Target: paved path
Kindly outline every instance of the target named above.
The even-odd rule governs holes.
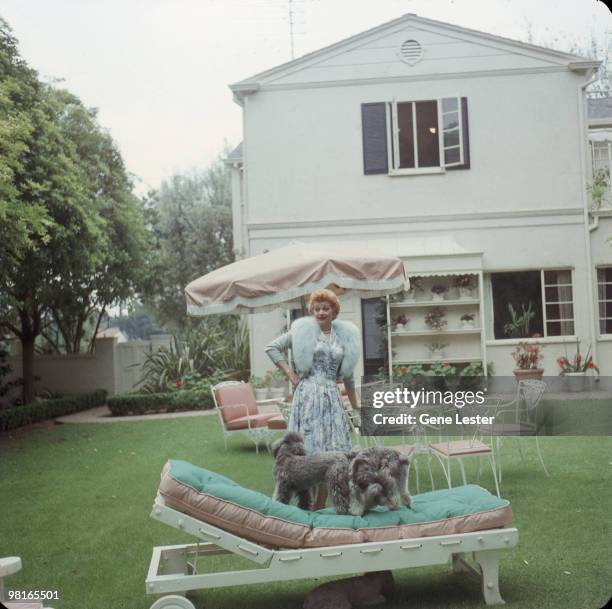
[[[216,409],[174,412],[143,415],[112,417],[108,406],[103,406],[60,417],[55,420],[60,423],[76,424],[83,423],[100,423],[131,422],[147,420],[179,418],[201,416],[217,416]],[[595,391],[571,393],[547,393],[543,399],[547,400],[563,399],[572,400],[609,400],[612,404],[612,391]],[[265,413],[272,412],[280,414],[277,406],[273,404],[264,404],[259,406],[260,412]],[[499,397],[506,401],[512,400],[516,394],[494,394],[489,397]]]
[[[92,423],[102,423],[131,422],[147,420],[167,419],[200,416],[217,416],[217,412],[215,409],[174,412],[142,415],[112,417],[109,409],[106,405],[59,417],[55,420],[59,423],[75,424]],[[259,407],[260,412],[279,412],[277,407],[273,405],[263,405]]]

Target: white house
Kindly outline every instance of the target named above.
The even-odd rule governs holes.
[[[495,375],[511,375],[514,364],[511,354],[519,339],[511,337],[509,303],[521,314],[523,305],[531,318],[524,332],[541,334],[546,374],[557,375],[557,357],[572,353],[579,338],[583,354],[590,345],[603,374],[612,375],[612,247],[605,240],[612,236],[612,218],[607,210],[590,214],[587,187],[592,181],[591,155],[588,151],[585,89],[595,77],[599,62],[407,14],[400,18],[231,85],[235,101],[243,107],[244,142],[228,159],[233,168],[234,237],[237,257],[258,254],[296,240],[333,244],[345,240],[374,242],[404,259],[409,274],[420,278],[424,291],[415,303],[389,306],[389,319],[404,311],[411,319],[407,332],[383,334],[376,320],[377,303],[350,296],[344,299],[342,316],[361,326],[365,341],[363,369],[371,373],[389,353],[395,362],[433,362],[424,317],[434,306],[442,306],[448,323],[443,340],[448,361],[494,363]],[[262,348],[283,329],[283,316],[280,312],[251,317],[252,364],[258,374],[271,367]],[[470,275],[476,283],[470,297],[461,299],[453,286],[458,275]],[[436,283],[450,288],[443,303],[431,303],[430,288]],[[475,316],[473,328],[465,328],[458,322],[467,313]]]

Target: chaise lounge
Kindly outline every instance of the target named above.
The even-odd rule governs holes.
[[[476,485],[470,485],[430,492],[412,497],[412,507],[390,511],[385,508],[377,508],[360,517],[336,514],[332,508],[311,512],[277,502],[260,493],[242,487],[228,478],[182,461],[171,460],[165,465],[151,517],[194,536],[198,543],[154,548],[146,582],[146,591],[150,594],[165,595],[153,603],[151,609],[194,609],[194,605],[183,595],[192,590],[377,571],[446,563],[451,559],[454,572],[477,575],[486,604],[503,604],[499,591],[498,574],[500,552],[518,544],[518,531],[513,528],[503,528],[512,521],[512,511],[508,501],[498,498]],[[197,573],[197,558],[221,553],[233,553],[254,562],[257,568],[219,573]],[[480,570],[476,570],[465,558],[465,553],[471,553]]]

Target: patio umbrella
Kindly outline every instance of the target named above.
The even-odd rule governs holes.
[[[193,281],[185,289],[188,314],[198,316],[221,313],[242,312],[255,313],[268,311],[284,303],[299,302],[300,298],[320,288],[329,288],[340,294],[350,290],[355,290],[365,297],[374,297],[398,292],[408,287],[408,281],[402,259],[395,256],[382,254],[364,244],[348,243],[331,244],[313,243],[293,243],[283,247],[227,265]]]

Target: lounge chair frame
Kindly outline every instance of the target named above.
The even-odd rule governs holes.
[[[203,542],[154,548],[146,581],[146,592],[150,594],[177,594],[181,596],[192,590],[341,575],[440,564],[451,562],[454,573],[470,574],[478,578],[486,605],[504,604],[499,589],[498,575],[500,552],[518,544],[518,531],[514,528],[506,528],[430,537],[313,548],[274,550],[242,538],[169,507],[159,494],[153,506],[152,518],[192,535]],[[260,568],[210,573],[196,573],[196,557],[225,553],[232,553],[257,563]],[[172,595],[167,606],[191,609],[190,601]],[[473,553],[473,560],[481,567],[479,571],[466,560],[466,553]],[[163,598],[153,604],[152,609],[161,609],[165,606]]]

